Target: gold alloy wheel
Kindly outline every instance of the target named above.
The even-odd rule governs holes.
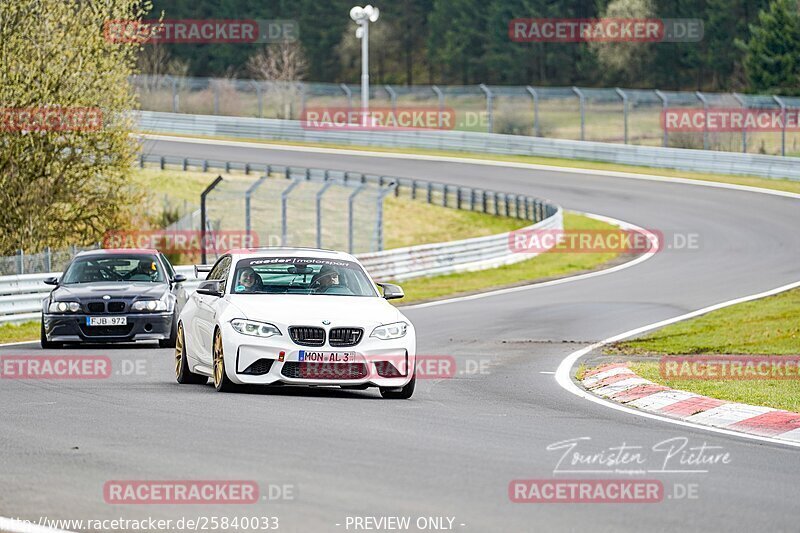
[[[221,335],[217,333],[214,340],[213,351],[214,369],[213,374],[214,384],[218,389],[223,380],[225,371],[224,366],[222,342]]]
[[[175,367],[176,377],[180,377],[181,372],[181,368],[183,356],[184,346],[183,337],[182,326],[179,326],[176,340],[175,351]]]

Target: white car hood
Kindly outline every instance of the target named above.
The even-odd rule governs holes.
[[[324,321],[330,321],[330,326],[360,326],[366,329],[406,319],[397,309],[381,297],[328,296],[322,295],[268,295],[240,294],[230,296],[230,302],[248,319],[286,325],[322,326]]]

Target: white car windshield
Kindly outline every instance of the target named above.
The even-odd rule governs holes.
[[[259,257],[239,260],[234,273],[233,294],[282,294],[327,295],[377,297],[378,293],[361,267],[355,262],[340,260],[305,257]]]

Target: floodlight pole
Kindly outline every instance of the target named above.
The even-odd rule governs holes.
[[[361,86],[362,122],[364,126],[367,127],[367,117],[369,109],[369,22],[365,19],[360,25],[362,32],[361,41],[362,39],[362,63]]]
[[[363,7],[356,6],[350,10],[350,18],[359,25],[356,31],[356,35],[362,42],[362,63],[361,86],[361,100],[362,124],[365,128],[368,124],[369,98],[369,23],[378,21],[379,15],[379,10],[370,5]]]

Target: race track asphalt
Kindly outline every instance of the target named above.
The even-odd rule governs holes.
[[[560,388],[552,375],[562,358],[581,347],[621,332],[724,301],[768,290],[800,279],[800,200],[742,191],[578,173],[256,147],[212,146],[180,141],[147,140],[142,150],[153,154],[339,169],[424,179],[546,197],[568,208],[612,217],[666,233],[696,233],[699,237],[699,250],[666,249],[632,268],[583,280],[405,311],[418,328],[418,354],[455,356],[462,371],[483,365],[483,372],[462,372],[449,379],[420,381],[412,401],[383,401],[375,391],[358,392],[288,389],[221,395],[210,386],[180,386],[174,382],[171,351],[147,345],[66,349],[55,353],[109,355],[116,373],[107,381],[0,381],[0,516],[29,518],[116,518],[219,516],[279,516],[281,531],[355,531],[347,517],[411,516],[416,517],[454,517],[454,531],[799,531],[800,451],[786,446],[721,435],[634,416],[586,401]],[[266,498],[256,505],[111,505],[104,503],[103,486],[108,480],[187,480],[255,480]],[[659,503],[511,503],[507,491],[513,479],[572,479],[656,479],[663,483],[665,496]],[[708,470],[703,473],[555,473],[564,450],[546,450],[553,443],[585,437],[575,450],[587,455],[617,446],[639,446],[644,467],[653,470]],[[729,453],[729,462],[696,466],[679,453],[667,461],[659,443],[674,438],[687,438],[687,448],[706,444]],[[269,500],[269,485],[291,485],[293,499]],[[1,348],[0,354],[43,354],[36,344]],[[125,373],[137,360],[144,373]],[[697,497],[679,497],[689,485]]]

